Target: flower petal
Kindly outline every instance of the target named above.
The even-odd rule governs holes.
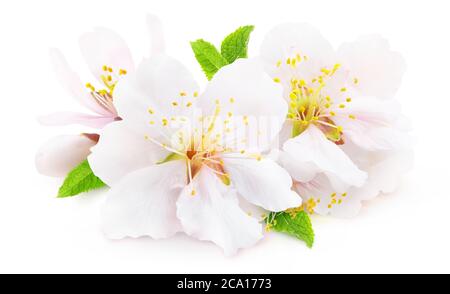
[[[296,191],[302,196],[307,211],[311,213],[314,212],[324,216],[329,214],[333,216],[346,218],[356,216],[361,208],[361,198],[349,192],[339,193],[333,188],[328,178],[323,174],[319,174],[312,180],[306,183],[296,182],[295,187]]]
[[[297,207],[301,205],[301,199],[296,193],[291,190],[292,182],[291,178],[287,172],[272,160],[268,159],[263,159],[259,160],[243,157],[239,155],[231,155],[223,158],[224,164],[226,171],[230,176],[232,184],[235,186],[239,194],[248,201],[265,209],[271,211],[282,211],[293,207]]]
[[[362,187],[351,187],[344,191],[339,192],[335,190],[327,177],[322,174],[317,175],[314,179],[306,183],[298,182],[295,183],[295,189],[302,197],[307,209],[310,208],[315,212],[322,215],[329,214],[336,217],[352,217],[358,214],[362,206],[362,201],[368,200],[376,197],[381,193],[389,193],[394,191],[400,181],[401,176],[412,167],[412,152],[409,150],[405,150],[393,152],[368,152],[361,150],[354,150],[353,155],[368,173],[368,178]]]
[[[401,176],[412,168],[413,160],[413,153],[411,149],[407,149],[383,151],[368,151],[360,147],[350,143],[344,145],[343,149],[346,153],[351,155],[355,162],[364,170],[368,172],[368,181],[360,188],[354,187],[349,190],[350,193],[364,200],[372,199],[381,193],[389,193],[393,192],[401,181]]]
[[[216,108],[220,106],[220,111],[219,115],[222,121],[229,120],[235,131],[236,141],[242,141],[245,137],[247,148],[261,150],[265,150],[279,132],[287,114],[287,104],[282,97],[282,91],[281,87],[272,81],[269,76],[265,73],[261,64],[257,59],[238,59],[232,64],[221,68],[210,82],[207,87],[204,93],[200,98],[198,104],[201,109],[207,114],[213,114]]]
[[[149,236],[155,239],[170,237],[181,229],[180,224],[176,216],[176,201],[185,183],[186,177],[185,168],[182,161],[173,161],[168,163],[152,166],[137,170],[125,176],[124,178],[111,188],[107,195],[107,200],[102,211],[103,227],[104,232],[109,238],[116,239],[127,237],[132,237]]]
[[[104,74],[103,67],[105,65],[117,71],[123,69],[129,72],[134,71],[134,64],[129,50],[125,42],[118,34],[111,30],[104,28],[96,28],[91,32],[85,33],[80,37],[79,42],[81,52],[89,67],[93,75],[102,82],[101,76]]]
[[[334,143],[328,140],[322,132],[315,126],[311,124],[305,131],[298,136],[285,142],[283,146],[283,150],[288,153],[291,157],[295,158],[298,163],[302,162],[313,163],[317,168],[326,173],[330,180],[339,179],[344,183],[348,185],[360,186],[363,184],[367,177],[366,173],[360,170],[342,150]],[[335,188],[337,188],[337,181],[335,184]]]
[[[352,142],[365,149],[373,151],[378,150],[386,150],[406,148],[411,143],[407,132],[402,131],[398,125],[401,117],[399,104],[394,100],[382,100],[375,98],[362,96],[349,103],[347,107],[339,111],[339,115],[334,118],[334,122],[342,127],[345,138],[349,138]],[[354,119],[349,119],[350,114]]]
[[[61,135],[51,139],[39,148],[35,158],[36,168],[42,174],[57,177],[64,177],[74,168],[84,160],[86,159],[90,152],[90,148],[96,144],[96,142],[83,135]]]
[[[379,98],[392,98],[399,87],[401,80],[406,68],[405,62],[402,56],[398,53],[390,50],[388,41],[380,36],[376,35],[370,35],[361,37],[355,41],[342,44],[337,53],[343,65],[349,69],[354,78],[358,78],[358,83],[355,87],[364,95],[375,96]]]
[[[321,34],[317,29],[305,23],[286,23],[277,26],[270,31],[265,37],[261,46],[261,57],[264,61],[268,70],[271,74],[279,71],[279,62],[286,63],[287,58],[295,57],[298,53],[303,60],[307,56],[308,62],[302,64],[302,75],[305,79],[305,73],[311,69],[318,71],[325,66],[329,66],[333,64],[335,55],[332,46]],[[289,72],[292,74],[292,67]]]
[[[50,58],[55,72],[57,77],[63,86],[73,97],[79,101],[79,103],[91,110],[101,115],[110,116],[111,114],[102,107],[93,99],[91,95],[82,82],[79,76],[71,69],[62,53],[58,49],[50,49]]]
[[[59,112],[39,117],[38,120],[41,124],[48,126],[61,126],[66,125],[77,124],[100,129],[111,122],[115,121],[115,117],[111,116],[104,116],[92,115],[66,111],[68,112]]]
[[[279,155],[278,161],[283,168],[286,169],[294,180],[302,182],[306,182],[310,181],[315,177],[317,173],[322,172],[314,163],[310,162],[306,162],[299,160],[294,156],[291,156],[288,152],[281,151]]]
[[[376,164],[372,165],[368,170],[369,177],[368,181],[368,185],[371,185],[374,190],[384,193],[392,193],[397,187],[400,182],[400,179],[402,175],[412,168],[413,162],[413,154],[412,150],[400,150],[402,151],[389,152],[383,156],[383,159]],[[369,199],[368,195],[361,191],[354,191],[354,193],[359,192],[363,200]]]
[[[118,121],[108,125],[102,130],[98,144],[92,149],[92,153],[88,159],[94,173],[110,186],[114,186],[125,175],[134,171],[154,164],[165,157],[168,153],[163,148],[145,139],[145,137],[136,132],[124,121]]]
[[[181,222],[184,230],[186,233],[201,240],[209,240],[222,247],[226,255],[232,255],[240,248],[245,248],[253,245],[262,238],[262,227],[257,220],[249,216],[240,209],[236,196],[232,191],[227,189],[214,174],[206,169],[202,169],[190,186],[186,187],[181,194],[180,198],[177,203],[177,215]],[[192,197],[192,189],[195,189],[196,194]]]
[[[165,43],[163,31],[162,24],[160,20],[157,16],[152,14],[148,14],[146,18],[147,25],[149,32],[151,45],[150,56],[156,56],[154,55],[164,54],[165,50]]]
[[[117,85],[115,89],[115,103],[119,116],[133,125],[136,130],[140,130],[153,136],[159,136],[163,133],[170,137],[170,133],[174,130],[162,124],[164,120],[169,120],[173,117],[185,116],[189,116],[193,108],[187,106],[189,102],[193,103],[193,97],[198,89],[198,86],[190,73],[181,63],[174,59],[163,55],[159,55],[149,59],[144,60],[139,66],[136,72],[125,77]],[[176,106],[172,103],[176,101]]]

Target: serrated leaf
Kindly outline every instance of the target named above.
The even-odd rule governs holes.
[[[235,31],[229,35],[222,41],[221,48],[221,53],[224,58],[230,63],[234,62],[237,58],[247,58],[247,52],[250,35],[254,28],[254,26],[242,26]]]
[[[59,190],[58,194],[58,198],[68,197],[77,195],[81,193],[100,188],[106,186],[101,179],[94,175],[93,171],[91,169],[87,160],[85,160],[71,171],[67,176]]]
[[[266,223],[268,224],[269,228],[275,231],[282,232],[293,236],[305,242],[307,246],[311,248],[314,242],[314,233],[311,222],[309,216],[305,211],[301,210],[302,211],[288,212],[290,211],[282,212],[271,212],[266,219]]]
[[[209,81],[211,80],[215,73],[222,67],[228,64],[227,60],[219,53],[215,46],[208,42],[201,39],[191,42],[191,46],[196,58]]]

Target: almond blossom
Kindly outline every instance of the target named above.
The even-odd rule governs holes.
[[[282,150],[279,154],[279,161],[290,173],[295,182],[295,187],[304,200],[304,207],[309,211],[324,214],[330,213],[341,216],[355,215],[361,206],[362,201],[393,189],[383,182],[395,177],[409,166],[410,159],[403,150],[408,149],[409,139],[399,107],[393,96],[398,88],[405,68],[404,61],[398,53],[391,51],[386,40],[378,36],[365,36],[352,43],[345,43],[335,51],[318,31],[306,24],[285,24],[278,26],[268,33],[261,47],[261,58],[266,70],[277,84],[282,84],[284,91],[284,98],[289,104],[289,109],[282,133]],[[402,168],[392,168],[393,162],[401,162]]]
[[[169,237],[181,231],[199,239],[212,241],[224,249],[226,254],[233,254],[240,248],[249,247],[262,238],[261,216],[248,213],[243,207],[247,203],[272,211],[280,211],[301,205],[301,198],[291,190],[292,181],[288,173],[275,162],[263,156],[281,128],[288,109],[287,103],[282,99],[282,89],[265,74],[257,60],[241,59],[220,69],[202,94],[198,94],[198,87],[191,75],[178,61],[160,54],[144,61],[135,72],[119,82],[115,90],[115,105],[122,120],[108,125],[101,132],[99,143],[93,149],[88,159],[93,172],[111,187],[102,213],[104,232],[111,238],[150,236],[156,239]]]
[[[55,73],[62,85],[73,98],[89,111],[89,113],[81,113],[69,111],[59,112],[39,117],[39,122],[44,125],[51,126],[59,126],[73,124],[77,124],[92,128],[99,129],[110,123],[121,119],[120,118],[114,105],[114,90],[118,81],[128,73],[134,71],[134,63],[129,48],[121,37],[113,31],[105,28],[95,28],[92,32],[84,33],[79,40],[80,50],[92,74],[97,79],[96,83],[83,83],[78,74],[72,70],[64,56],[59,50],[54,48],[50,50],[50,56]],[[81,134],[79,135],[63,135],[52,138],[41,147],[36,156],[36,166],[41,173],[52,176],[64,176],[77,165],[85,159],[90,152],[90,148],[98,142],[98,134]],[[159,54],[165,49],[159,20],[150,14],[147,18],[152,44],[151,54]]]

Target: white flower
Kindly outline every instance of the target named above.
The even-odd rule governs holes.
[[[280,211],[301,205],[301,198],[291,190],[292,181],[288,173],[273,161],[260,156],[280,129],[287,112],[287,104],[282,98],[282,90],[263,71],[259,62],[252,60],[240,60],[219,70],[202,95],[198,95],[198,87],[188,71],[178,62],[168,57],[161,55],[144,61],[135,73],[120,81],[116,88],[116,107],[123,120],[109,125],[102,130],[99,143],[93,148],[88,160],[95,174],[111,187],[103,213],[105,234],[112,238],[148,236],[155,238],[165,238],[182,231],[201,240],[210,240],[222,247],[226,254],[232,254],[239,248],[251,246],[262,237],[262,227],[259,223],[260,216],[250,216],[240,206],[240,197],[253,204],[272,211]],[[252,130],[254,118],[270,118],[267,125],[259,124]]]
[[[400,83],[405,66],[402,57],[397,53],[390,51],[387,41],[377,36],[366,36],[352,43],[345,43],[336,52],[317,30],[305,24],[284,24],[273,29],[266,37],[261,48],[261,58],[267,71],[275,81],[283,86],[285,99],[289,102],[289,114],[283,129],[282,150],[279,156],[280,163],[288,170],[295,181],[297,190],[303,198],[308,209],[323,214],[348,215],[353,214],[360,208],[360,201],[368,197],[355,195],[374,194],[369,189],[376,190],[376,194],[385,190],[374,171],[381,172],[379,166],[392,162],[391,158],[401,150],[407,148],[409,142],[407,133],[398,126],[401,119],[398,105],[392,98]],[[356,152],[364,154],[363,161],[358,161],[353,157]],[[349,145],[354,146],[350,152]]]
[[[68,93],[92,113],[81,113],[66,111],[39,117],[39,122],[44,125],[55,126],[77,124],[99,129],[112,122],[120,119],[114,105],[114,89],[119,79],[128,73],[134,71],[134,65],[130,51],[124,41],[117,33],[105,28],[97,28],[93,31],[83,34],[79,41],[81,52],[89,68],[96,79],[99,86],[95,87],[90,83],[83,83],[77,73],[72,70],[61,52],[57,49],[50,49],[50,57],[57,77]],[[98,140],[89,140],[85,135],[65,135],[52,138],[41,147],[36,157],[37,170],[44,174],[54,176],[64,176],[72,169],[87,157],[90,149]],[[160,22],[155,16],[149,15],[147,19],[152,45],[151,54],[161,54],[164,48]]]

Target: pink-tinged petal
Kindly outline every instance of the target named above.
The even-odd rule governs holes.
[[[311,124],[303,133],[285,142],[282,149],[299,163],[304,162],[314,164],[318,170],[328,175],[329,179],[335,182],[335,188],[343,184],[350,186],[361,186],[367,178],[366,173],[360,170],[345,153],[341,150],[339,146],[327,139],[323,133],[315,126]]]
[[[406,148],[411,142],[408,134],[399,127],[400,119],[400,108],[398,103],[394,100],[382,100],[371,97],[359,97],[355,99],[344,109],[339,111],[339,115],[334,118],[334,122],[343,128],[344,138],[350,140],[360,147],[370,151],[398,149]]]
[[[296,193],[291,190],[292,182],[291,178],[286,170],[270,159],[263,159],[259,160],[248,158],[235,154],[223,158],[223,160],[226,171],[230,176],[232,185],[236,187],[238,193],[248,201],[267,210],[274,211],[282,211],[291,208],[301,206],[301,199]]]
[[[150,37],[150,56],[153,56],[166,53],[165,52],[165,43],[162,24],[160,20],[157,16],[152,14],[148,14],[146,18],[147,26],[149,31]]]
[[[252,246],[262,238],[262,227],[257,220],[249,216],[240,208],[235,194],[218,179],[218,177],[204,167],[195,178],[191,184],[184,189],[177,203],[177,215],[181,222],[184,230],[187,234],[195,237],[201,240],[206,240],[211,241],[222,247],[226,255],[231,255],[236,253],[238,249]],[[192,191],[195,191],[195,195],[192,195]]]
[[[118,239],[126,237],[134,237],[149,236],[155,239],[170,237],[181,229],[180,224],[176,216],[176,201],[186,180],[186,173],[183,161],[173,161],[168,163],[147,167],[133,172],[127,175],[115,185],[111,189],[108,193],[106,203],[102,210],[103,230],[107,237],[114,239]]]
[[[337,53],[343,66],[348,69],[353,78],[357,78],[359,82],[355,86],[363,95],[375,96],[379,98],[391,98],[396,92],[400,85],[402,77],[405,71],[406,67],[405,61],[399,53],[395,52],[390,49],[388,41],[380,36],[376,35],[370,35],[361,37],[355,41],[342,44]]]
[[[96,28],[91,32],[85,33],[80,37],[79,42],[81,52],[91,71],[95,77],[102,81],[101,76],[106,74],[103,70],[103,66],[111,67],[117,74],[120,69],[123,69],[130,73],[135,69],[130,50],[122,38],[118,34],[111,30],[104,28]]]
[[[83,125],[89,127],[100,129],[112,122],[117,118],[113,117],[109,117],[93,115],[86,114],[73,112],[59,112],[39,117],[38,116],[38,121],[42,124],[48,126],[59,126],[75,124]]]
[[[57,177],[65,177],[70,171],[87,158],[90,152],[90,148],[96,144],[96,140],[91,140],[88,136],[82,135],[63,135],[52,138],[40,147],[36,155],[35,160],[37,170],[42,174]]]
[[[114,186],[118,182],[126,175],[134,171],[154,164],[167,156],[167,151],[163,148],[146,139],[144,135],[138,133],[128,125],[127,121],[117,121],[105,127],[100,133],[100,139],[97,145],[92,149],[92,153],[88,159],[94,173],[110,186]]]
[[[83,83],[80,78],[70,67],[62,53],[57,49],[50,49],[50,58],[55,72],[58,79],[62,85],[80,104],[97,113],[106,116],[110,115],[110,113],[98,104],[93,98],[88,90]]]

